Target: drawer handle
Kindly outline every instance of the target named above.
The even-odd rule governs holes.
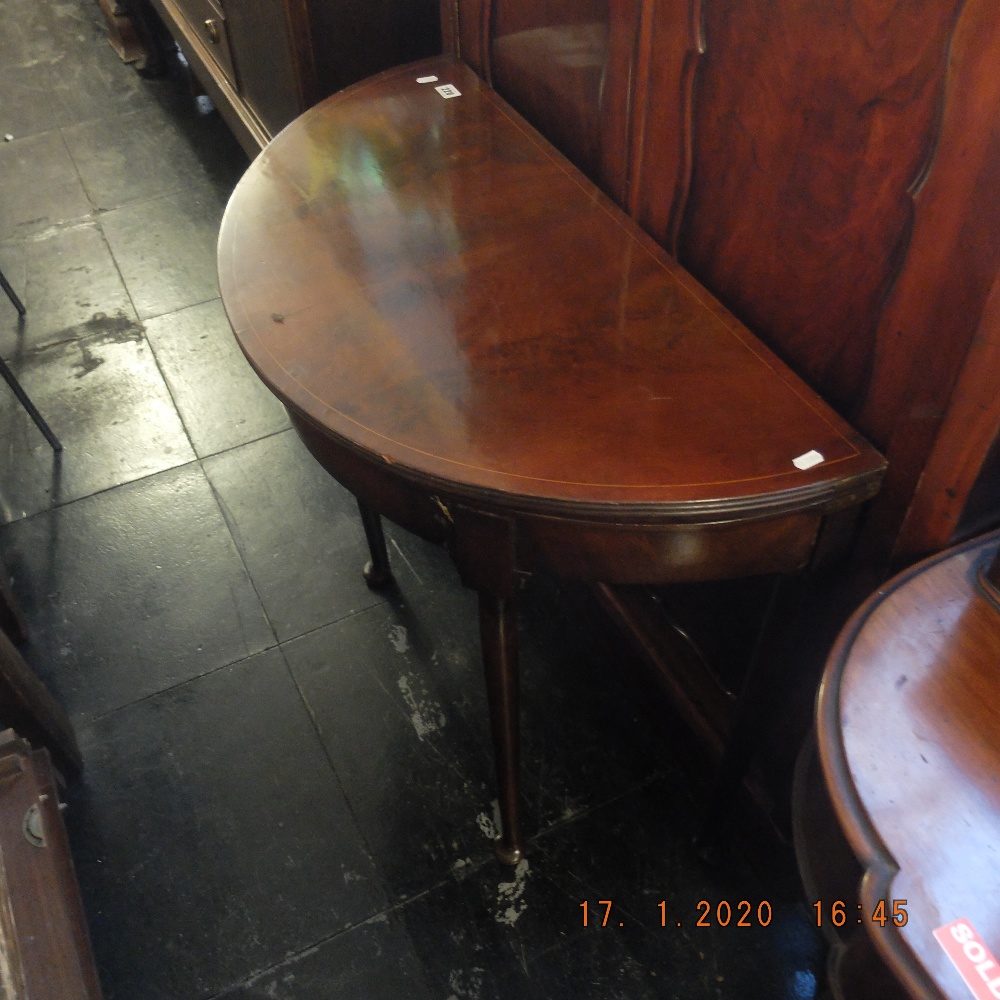
[[[205,27],[209,38],[213,44],[218,44],[220,40],[219,28],[215,19],[206,19],[204,22]]]

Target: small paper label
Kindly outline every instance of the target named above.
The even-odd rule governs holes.
[[[437,86],[435,89],[441,96],[447,99],[453,98],[461,96],[460,91],[453,84],[443,84],[445,85]]]
[[[793,459],[793,465],[800,470],[807,470],[823,462],[825,457],[816,450],[812,450]]]
[[[420,84],[432,83],[436,82],[439,78],[435,75],[429,75],[416,78],[416,82]]]
[[[934,937],[942,947],[968,987],[972,996],[979,1000],[1000,1000],[1000,965],[980,937],[969,920],[961,918],[934,930]]]

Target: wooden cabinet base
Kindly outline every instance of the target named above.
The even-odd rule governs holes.
[[[146,17],[153,9],[179,46],[193,73],[251,159],[287,124],[325,96],[376,72],[440,52],[438,0],[391,0],[387,3],[358,5],[338,0],[227,0],[224,6],[216,0],[127,0],[132,13]]]
[[[60,812],[52,767],[46,750],[34,750],[10,729],[0,733],[0,998],[11,1000],[100,1000],[102,994],[91,953],[84,915],[65,830]]]

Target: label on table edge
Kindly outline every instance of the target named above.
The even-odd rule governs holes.
[[[1000,1000],[1000,965],[978,934],[968,919],[960,918],[934,930],[933,934],[977,1000]]]
[[[824,462],[824,456],[816,450],[811,450],[791,460],[792,464],[797,468],[804,471]]]

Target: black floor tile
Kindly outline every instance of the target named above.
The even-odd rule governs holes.
[[[88,218],[91,212],[91,206],[62,137],[58,131],[49,131],[41,134],[8,142],[0,142],[0,175],[3,179],[0,189],[0,240],[25,237],[49,229],[54,226]]]
[[[54,66],[64,62],[86,65],[102,64],[103,60],[102,43],[107,44],[100,30],[99,14],[95,6],[85,3],[40,3],[35,0],[3,0],[4,31],[0,33],[0,61],[4,65],[27,65],[38,64]]]
[[[90,494],[189,462],[195,455],[139,324],[125,318],[95,317],[81,328],[95,328],[104,332],[31,352],[10,365],[26,392],[65,447],[57,457],[5,383],[0,385],[0,418],[7,430],[6,447],[0,450],[0,522],[8,522]]]
[[[384,897],[338,785],[278,650],[274,649],[119,711],[81,730],[87,772],[70,798],[69,828],[107,1000],[191,1000],[211,996],[384,909]]]
[[[31,93],[18,95],[25,99],[20,107],[12,108],[6,99],[0,114],[16,115],[24,124],[24,130],[6,129],[18,136],[40,131],[39,125],[47,116],[58,115],[59,124],[69,124],[125,110],[142,102],[148,82],[122,64],[108,43],[105,23],[96,4],[64,2],[39,3],[35,0],[4,0],[4,30],[0,35],[0,65],[11,71],[27,73],[32,85]]]
[[[102,226],[139,316],[145,319],[219,297],[216,270],[216,243],[225,200],[211,185],[203,184],[154,200],[117,209],[102,216]]]
[[[12,135],[16,140],[48,131],[70,123],[71,115],[61,102],[53,99],[54,82],[53,66],[30,61],[20,65],[7,62],[0,55],[0,91],[4,98],[0,106],[0,136]]]
[[[691,845],[699,813],[680,777],[658,780],[537,839],[538,864],[577,902],[577,920],[583,921],[582,901],[588,901],[588,931],[612,936],[626,927],[637,948],[645,949],[651,941],[658,941],[659,956],[644,963],[654,968],[671,970],[685,982],[699,982],[702,992],[676,992],[676,996],[769,997],[794,999],[813,996],[821,966],[820,937],[811,923],[790,858],[781,852],[765,857],[748,857],[737,851],[724,867],[710,868],[698,859]],[[612,902],[610,912],[602,900]]]
[[[511,998],[546,998],[550,995],[538,990],[530,977],[531,964],[546,952],[584,933],[576,919],[575,902],[539,870],[530,858],[522,861],[514,871],[491,860],[476,866],[469,865],[456,869],[454,876],[395,911],[405,925],[434,996],[475,997],[479,1000],[507,1000]]]
[[[237,345],[219,299],[146,321],[146,333],[198,456],[206,456],[235,447],[288,428],[289,422],[284,408],[253,371]]]
[[[99,119],[105,116],[147,107],[149,102],[146,93],[151,84],[133,71],[124,71],[118,56],[107,42],[105,28],[98,10],[93,10],[95,24],[91,27],[84,23],[69,41],[61,41],[67,56],[54,66],[54,97],[64,105],[73,123]],[[97,33],[98,44],[91,40],[90,31]]]
[[[84,186],[95,206],[106,210],[171,194],[194,184],[203,184],[217,178],[228,194],[247,166],[246,156],[233,139],[231,144],[219,144],[220,124],[214,112],[210,121],[197,112],[193,98],[185,115],[179,116],[174,108],[162,108],[150,101],[142,109],[77,125],[63,130],[67,145],[82,178]]]
[[[374,858],[395,898],[413,895],[446,877],[457,863],[478,862],[491,856],[494,821],[494,792],[485,749],[485,719],[477,734],[438,690],[424,657],[438,658],[439,652],[426,646],[415,651],[391,606],[381,605],[283,645],[285,655],[313,715]]]
[[[528,967],[533,997],[555,1000],[687,1000],[732,997],[741,1000],[778,1000],[768,992],[733,994],[723,994],[711,953],[695,948],[672,950],[669,942],[640,927],[610,927],[590,927],[586,935],[577,936],[542,955]]]
[[[296,1000],[428,1000],[434,995],[426,987],[421,969],[406,935],[395,915],[390,913],[348,931],[260,975],[250,982],[224,994],[226,1000],[273,1000],[280,997],[292,997]]]
[[[224,509],[245,562],[279,638],[285,640],[380,603],[385,598],[367,589],[361,571],[369,556],[355,502],[307,453],[293,431],[288,431],[205,460],[203,467]]]
[[[138,331],[135,313],[100,227],[90,221],[50,231],[44,238],[34,238],[15,246],[6,245],[1,261],[8,256],[20,262],[13,274],[6,274],[28,311],[21,324],[11,321],[14,313],[0,312],[7,322],[0,322],[0,352],[7,360],[31,348],[116,330]]]
[[[24,654],[75,719],[86,720],[272,645],[273,635],[214,498],[198,466],[186,466],[0,528],[0,549],[28,618],[32,638]]]
[[[598,899],[613,899],[616,918],[619,911],[629,923],[637,923],[651,929],[661,926],[663,919],[684,924],[697,920],[695,905],[705,893],[726,881],[702,865],[691,846],[697,827],[699,809],[681,776],[660,777],[538,838],[534,845],[544,858],[541,863],[580,904],[587,899],[601,920],[604,912],[595,905]]]
[[[0,243],[0,268],[18,296],[23,299],[22,293],[27,283],[28,242],[24,240],[13,240]],[[24,321],[19,319],[14,307],[6,295],[0,292],[0,339],[0,344],[4,344],[4,349],[0,351],[0,356],[9,357],[11,352],[6,346],[7,342],[8,330],[12,331],[10,335],[12,345],[19,334],[19,327],[23,326]]]

